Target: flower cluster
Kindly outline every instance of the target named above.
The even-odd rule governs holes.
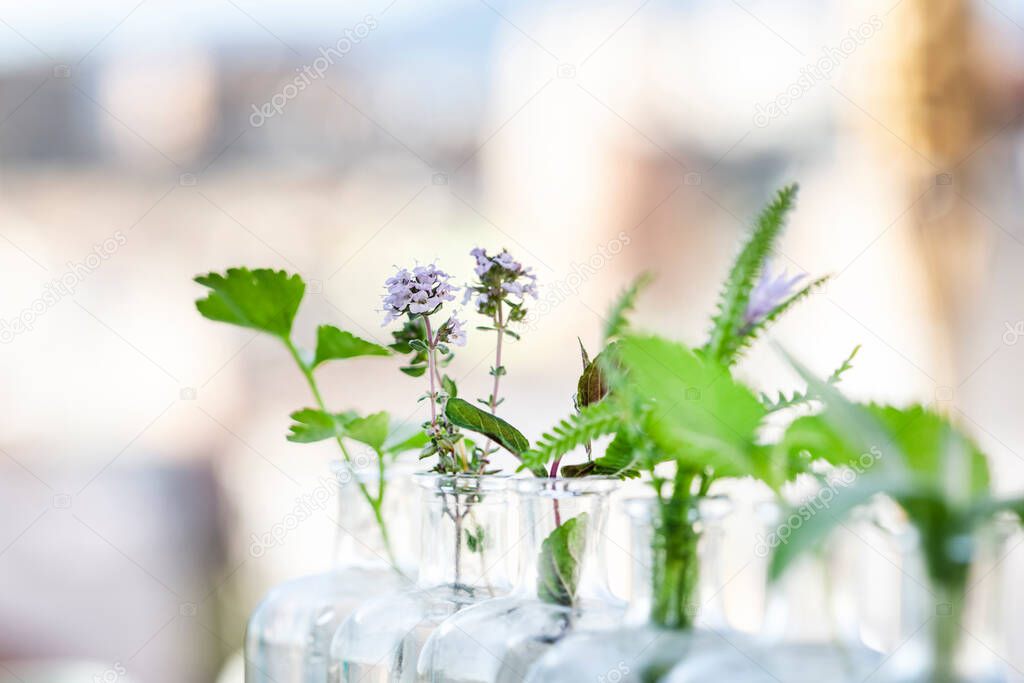
[[[448,343],[457,346],[465,346],[467,339],[467,334],[464,327],[465,321],[459,320],[456,314],[453,314],[441,327],[438,331],[438,341],[442,343]]]
[[[502,301],[509,303],[510,311],[508,321],[522,320],[526,313],[523,303],[528,295],[538,299],[536,277],[531,268],[525,267],[511,256],[508,251],[503,249],[498,255],[490,256],[483,248],[475,248],[470,253],[476,260],[475,272],[478,278],[478,283],[465,288],[463,304],[467,304],[475,296],[475,303],[478,313],[494,317]]]
[[[394,276],[388,278],[385,283],[387,293],[384,297],[383,304],[385,314],[384,325],[406,314],[413,315],[430,314],[434,312],[446,301],[453,301],[458,287],[449,283],[451,275],[431,264],[426,266],[417,266],[411,272],[404,268],[398,269]]]
[[[806,274],[799,274],[790,278],[785,270],[781,274],[773,275],[769,266],[765,266],[762,271],[757,284],[750,293],[748,304],[743,319],[744,327],[748,328],[760,322],[777,307],[790,297],[796,284],[804,278]]]

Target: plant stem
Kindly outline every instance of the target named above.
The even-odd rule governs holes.
[[[496,411],[498,403],[498,395],[500,380],[500,374],[499,369],[501,364],[504,330],[502,301],[499,299],[495,316],[493,322],[497,335],[495,355],[494,377],[494,381],[490,398],[489,403],[490,410],[492,415],[496,415]],[[483,449],[485,456],[489,451],[493,441],[488,436]]]
[[[382,508],[385,484],[384,477],[384,464],[383,459],[378,452],[378,461],[380,472],[380,480],[377,497],[373,496],[366,485],[355,477],[356,485],[366,501],[371,507],[380,532],[383,543],[388,556],[389,563],[396,572],[402,574],[391,544],[387,526],[382,513]],[[292,356],[305,378],[319,409],[326,413],[327,409],[312,370],[303,360],[297,348],[290,338],[285,338],[284,341]],[[336,434],[335,439],[346,463],[350,465],[354,462],[341,436]]]
[[[699,575],[698,552],[699,534],[690,518],[690,513],[696,500],[689,491],[695,475],[680,468],[676,473],[672,494],[668,500],[659,497],[658,516],[654,521],[654,532],[652,542],[652,594],[651,619],[656,625],[671,629],[688,629],[692,627],[696,613],[696,604]]]
[[[430,399],[431,415],[431,425],[435,430],[437,426],[437,411],[436,401],[437,395],[435,381],[436,370],[435,347],[435,341],[429,317],[428,315],[423,315],[427,337],[428,353],[428,372]]]

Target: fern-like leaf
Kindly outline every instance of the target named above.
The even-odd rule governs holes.
[[[603,337],[605,343],[626,333],[629,327],[627,316],[634,308],[638,294],[654,279],[651,274],[645,272],[638,276],[620,295],[611,309],[604,328]]]
[[[827,275],[814,280],[785,300],[756,322],[741,329],[738,334],[732,337],[723,351],[722,362],[727,365],[734,363],[751,344],[770,326],[797,303],[806,298],[816,290],[824,286],[832,276]]]
[[[532,471],[545,467],[548,463],[600,436],[614,433],[620,423],[620,417],[617,413],[612,402],[606,400],[582,408],[579,412],[564,419],[541,437],[532,449],[523,453],[521,459],[523,467]]]
[[[760,212],[749,238],[737,257],[722,290],[707,343],[703,350],[704,355],[721,362],[728,357],[727,349],[734,344],[735,338],[740,332],[743,319],[755,281],[770,255],[773,245],[784,228],[787,215],[794,205],[798,184],[792,184],[780,190],[773,201]]]
[[[803,391],[795,391],[787,397],[781,390],[774,399],[765,394],[761,394],[761,401],[769,412],[774,412],[795,406],[805,404],[820,397],[808,389]],[[830,375],[825,382],[832,387],[840,382],[844,374],[853,367],[852,362],[862,346],[857,344],[839,367],[837,367]]]

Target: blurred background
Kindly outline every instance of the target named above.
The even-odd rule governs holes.
[[[285,350],[271,339],[202,320],[195,310],[193,275],[234,265],[271,266],[301,273],[310,286],[296,326],[298,339],[311,345],[316,324],[326,321],[386,344],[378,297],[392,266],[437,261],[461,282],[472,277],[471,247],[506,248],[537,272],[542,291],[521,340],[508,348],[505,416],[532,438],[569,411],[579,366],[578,337],[593,350],[610,299],[641,270],[658,275],[636,312],[640,325],[694,344],[702,339],[721,277],[756,210],[785,182],[801,182],[800,202],[775,262],[792,273],[835,274],[829,286],[779,325],[773,337],[825,375],[858,343],[864,346],[843,386],[857,398],[936,404],[968,428],[991,454],[999,489],[1018,492],[1024,484],[1024,425],[1017,415],[1024,395],[1024,220],[1018,206],[1024,175],[1024,6],[1010,0],[622,0],[378,0],[365,2],[202,0],[0,1],[0,375],[6,388],[0,399],[0,681],[30,681],[43,660],[81,661],[66,680],[212,681],[241,643],[246,617],[269,585],[326,566],[338,524],[319,509],[258,558],[250,546],[322,485],[333,451],[285,442],[289,412],[310,402]],[[416,422],[420,386],[385,361],[370,359],[325,368],[323,382],[332,407],[381,410]],[[493,339],[477,332],[450,369],[465,394],[487,395]],[[761,345],[740,371],[764,389],[799,386],[770,345]]]

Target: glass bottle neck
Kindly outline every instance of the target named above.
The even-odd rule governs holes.
[[[519,505],[519,534],[523,541],[516,591],[518,595],[565,607],[584,608],[590,604],[605,605],[619,602],[609,587],[604,540],[609,495],[619,486],[617,479],[591,478],[524,479],[516,482],[516,492]]]
[[[626,620],[635,625],[649,623],[659,628],[686,629],[694,627],[723,628],[727,623],[722,591],[725,583],[721,569],[724,529],[723,522],[732,505],[723,497],[696,498],[685,511],[676,510],[665,501],[642,499],[627,501],[626,510],[631,519],[632,539],[632,595]]]
[[[494,475],[446,475],[427,473],[414,475],[421,490],[421,546],[418,585],[422,589],[444,586],[474,595],[480,590],[485,595],[505,594],[509,591],[508,552],[508,478]]]
[[[903,574],[901,620],[907,644],[896,653],[902,666],[915,668],[937,683],[948,683],[965,680],[1000,680],[1007,666],[999,653],[1006,653],[1003,574],[1001,570],[1012,525],[1000,520],[975,531],[971,535],[948,541],[947,553],[961,558],[961,572],[945,571],[941,579],[928,571],[923,559],[922,540],[916,530],[907,530],[902,547]]]
[[[322,479],[318,488],[327,491],[332,486],[337,498],[336,512],[331,521],[336,527],[332,567],[336,569],[348,568],[387,569],[393,567],[393,562],[406,574],[415,566],[416,548],[412,547],[416,539],[416,507],[409,503],[416,491],[409,468],[404,466],[394,466],[385,471],[382,478],[376,461],[358,469],[340,460],[332,465],[334,479]],[[381,499],[379,517],[367,499],[367,495]]]

